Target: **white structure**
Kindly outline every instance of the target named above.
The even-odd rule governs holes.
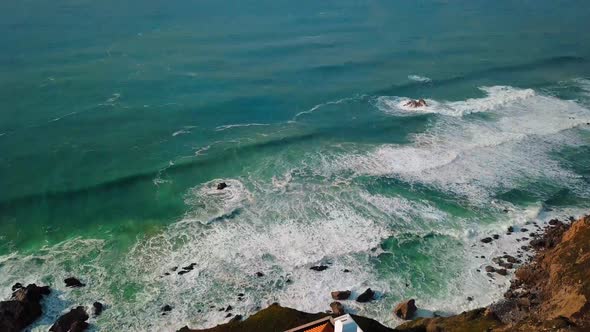
[[[356,323],[352,318],[350,315],[347,314],[334,318],[334,322],[335,332],[363,332],[363,331]]]

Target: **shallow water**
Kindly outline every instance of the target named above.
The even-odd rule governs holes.
[[[172,331],[188,323],[191,327],[211,326],[227,320],[215,307],[234,306],[234,313],[249,314],[275,301],[306,311],[326,311],[332,289],[351,289],[355,295],[370,287],[378,292],[379,300],[369,304],[344,303],[347,309],[395,325],[390,309],[401,299],[415,297],[420,308],[447,313],[485,305],[498,298],[507,284],[507,278],[490,279],[476,270],[490,262],[476,256],[515,251],[523,244],[504,234],[506,227],[585,213],[590,199],[590,47],[583,34],[589,27],[590,4],[584,1],[548,2],[425,1],[419,4],[388,1],[289,2],[256,0],[224,5],[213,1],[140,2],[38,1],[0,3],[0,37],[4,45],[0,61],[0,297],[8,298],[10,286],[17,281],[49,284],[56,290],[45,305],[46,315],[32,330],[45,330],[64,309],[100,300],[108,305],[103,315],[90,320],[96,330]],[[66,289],[61,280],[73,274],[88,284],[81,290]],[[402,106],[407,98],[425,98],[429,106],[412,110]],[[194,271],[180,276],[170,268],[196,263]],[[501,239],[483,247],[479,238],[498,233]],[[328,264],[326,272],[309,271],[309,266]],[[174,308],[168,316],[159,315],[164,303]],[[214,187],[223,180],[230,186],[221,192]]]

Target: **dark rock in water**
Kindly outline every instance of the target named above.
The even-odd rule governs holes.
[[[417,309],[415,305],[415,301],[414,299],[410,299],[410,300],[400,303],[396,306],[394,310],[394,314],[398,317],[403,319],[406,320],[412,319]]]
[[[69,277],[64,280],[64,282],[66,285],[66,287],[74,288],[83,287],[86,285],[83,283],[78,279],[73,277]]]
[[[375,293],[369,287],[367,290],[357,297],[356,301],[362,303],[369,302],[373,300]]]
[[[41,301],[44,295],[47,295],[51,292],[48,286],[38,287],[34,283],[22,288],[22,284],[18,283],[13,286],[13,292],[11,300],[0,302],[0,331],[5,332],[19,332],[32,323],[42,315],[42,310]],[[20,285],[19,288],[14,286]]]
[[[330,306],[332,313],[338,316],[344,315],[345,313],[343,305],[339,302],[332,302],[330,305]]]
[[[345,291],[335,291],[331,292],[331,297],[335,300],[346,300],[350,297],[351,293],[351,291],[347,290]]]
[[[227,305],[229,306],[224,310],[227,312],[228,312],[234,309],[233,308],[231,305]]]
[[[228,318],[234,315],[231,313],[229,313],[224,317]]]
[[[78,306],[77,308],[71,310],[67,313],[59,317],[58,319],[49,330],[53,332],[61,332],[84,331],[88,327],[88,323],[86,321],[89,317],[82,306]]]
[[[93,304],[94,314],[95,316],[99,316],[102,313],[103,309],[104,308],[102,303],[98,302],[94,302]]]
[[[178,272],[178,275],[183,275],[188,273],[191,271],[186,270],[182,270]]]
[[[489,243],[493,241],[494,240],[490,237],[485,237],[487,238],[481,239],[481,242],[485,243]]]
[[[571,216],[569,217],[569,221],[574,222],[575,221],[575,217]]]
[[[467,301],[471,301],[469,302],[473,301],[473,297],[467,297]]]
[[[172,310],[172,307],[169,305],[164,305],[161,309],[162,312],[168,312]]]
[[[176,266],[175,266],[171,268],[171,271],[175,271],[179,268]]]
[[[285,282],[288,284],[291,284],[293,281],[291,279],[287,279]]]
[[[264,273],[260,272],[256,272],[256,276],[259,277],[263,277],[264,275]]]
[[[553,226],[558,224],[559,222],[559,220],[557,219],[553,219],[548,222],[548,224]]]
[[[309,269],[312,270],[320,272],[325,270],[328,269],[328,266],[324,265],[321,265],[317,266],[313,266]]]
[[[237,295],[238,297],[242,297],[246,295],[243,293],[238,293]]]
[[[516,258],[512,256],[508,255],[504,255],[503,258],[504,258],[510,263],[520,263],[520,261]]]
[[[503,269],[497,269],[496,272],[497,273],[503,276],[506,276],[508,274],[506,269],[502,268]]]
[[[191,263],[191,264],[182,268],[184,270],[188,271],[192,271],[196,265],[196,263]]]
[[[528,232],[528,229],[526,228],[521,228],[520,231],[523,232]]]
[[[241,316],[243,315],[236,315],[228,322],[230,323],[237,322],[241,321],[243,317]]]
[[[19,289],[23,288],[23,285],[20,283],[16,283],[11,287],[13,288],[11,288],[14,293],[17,289]]]
[[[345,273],[347,273],[352,272],[348,269],[344,269],[343,272]]]
[[[496,234],[494,234],[493,237],[493,239],[497,239],[496,240],[500,238],[500,235]]]
[[[217,185],[217,190],[222,190],[228,187],[228,185],[224,182],[222,182]]]
[[[493,267],[488,265],[488,266],[485,267],[485,271],[489,273],[492,273],[496,271],[497,270]]]

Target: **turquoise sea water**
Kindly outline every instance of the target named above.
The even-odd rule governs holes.
[[[485,305],[499,297],[508,281],[500,277],[491,280],[477,269],[490,263],[474,256],[515,251],[523,244],[504,234],[506,227],[587,212],[590,201],[590,44],[586,33],[590,28],[589,1],[265,1],[63,1],[2,1],[0,14],[0,296],[9,298],[10,286],[17,281],[50,284],[55,290],[33,330],[45,330],[64,309],[100,300],[108,305],[105,313],[90,321],[98,331],[172,331],[188,323],[192,327],[212,326],[228,319],[214,307],[234,306],[234,312],[247,315],[275,301],[306,311],[326,311],[332,289],[350,289],[356,294],[370,287],[378,292],[379,300],[365,305],[345,302],[347,309],[396,325],[390,310],[398,300],[414,296],[422,309],[454,312]],[[66,289],[61,280],[74,274],[88,284],[81,290]],[[407,98],[425,98],[430,106],[414,110],[402,106]],[[497,233],[503,236],[491,245],[481,246],[478,239]],[[195,270],[180,276],[170,269],[196,263]],[[319,263],[331,266],[321,273],[308,270]],[[168,316],[159,315],[164,303],[175,308]],[[221,180],[230,184],[223,192],[214,188]]]

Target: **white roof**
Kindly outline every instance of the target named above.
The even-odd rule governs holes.
[[[363,331],[356,323],[352,318],[350,315],[346,314],[338,317],[334,319],[335,332],[363,332]]]

